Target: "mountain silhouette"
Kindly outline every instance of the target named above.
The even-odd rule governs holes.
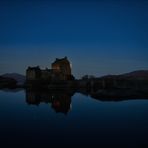
[[[24,84],[24,83],[26,79],[27,78],[23,75],[16,73],[7,73],[0,76],[7,78],[12,78],[16,80],[18,85]]]
[[[127,73],[116,75],[106,75],[99,78],[122,78],[137,79],[148,79],[148,70],[136,70],[138,71],[134,71]]]
[[[143,78],[148,79],[148,70],[138,70],[136,71],[132,71],[134,72],[126,73],[118,76],[131,77],[135,78],[133,77],[138,78]]]

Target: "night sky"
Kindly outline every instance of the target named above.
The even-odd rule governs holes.
[[[72,63],[73,68],[72,71],[74,75],[78,78],[86,74],[99,76],[109,74],[118,74],[128,72],[135,70],[148,69],[148,0],[110,0],[106,1],[100,0],[92,1],[94,0],[80,1],[62,1],[28,0],[0,0],[0,74],[11,72],[15,72],[25,74],[26,67],[39,65],[41,68],[50,67],[51,62],[53,62],[55,58],[61,58],[67,56]]]

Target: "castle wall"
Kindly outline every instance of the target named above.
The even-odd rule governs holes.
[[[47,70],[42,70],[41,73],[41,79],[46,80],[50,80],[51,78],[51,72]]]
[[[39,67],[38,66],[36,67],[28,67],[28,69],[26,71],[26,79],[29,80],[35,80],[39,79],[41,75],[41,71]]]
[[[28,67],[27,71],[26,72],[26,76],[27,80],[45,80],[49,81],[49,80],[53,81],[64,80],[71,80],[72,76],[71,73],[71,69],[69,61],[68,62],[67,58],[62,58],[64,59],[55,59],[57,60],[53,63],[52,64],[52,69],[48,69],[42,70],[38,67],[40,66],[34,67]]]
[[[28,70],[26,76],[27,80],[35,80],[36,78],[36,72],[33,70]]]

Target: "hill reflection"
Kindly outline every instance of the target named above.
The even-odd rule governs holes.
[[[27,104],[32,105],[30,104],[35,105],[39,105],[41,103],[50,103],[52,108],[53,108],[56,113],[60,112],[66,114],[70,111],[71,105],[71,97],[73,96],[74,92],[72,91],[67,91],[69,92],[65,91],[31,91],[26,90],[26,100]]]

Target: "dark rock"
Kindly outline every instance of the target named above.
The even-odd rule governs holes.
[[[17,81],[16,80],[11,78],[7,78],[0,76],[0,86],[1,90],[3,88],[16,88]]]

